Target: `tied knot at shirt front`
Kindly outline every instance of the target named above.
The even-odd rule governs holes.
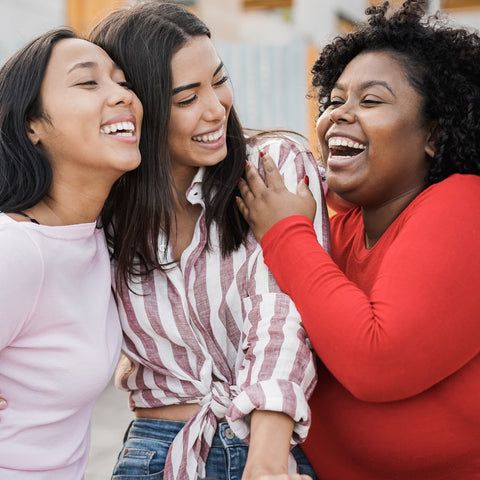
[[[187,424],[172,444],[166,468],[165,478],[193,478],[204,475],[204,464],[218,420],[225,417],[239,438],[249,440],[249,414],[255,409],[284,412],[295,420],[294,442],[303,441],[308,430],[310,415],[307,400],[316,381],[313,354],[293,301],[281,291],[264,263],[261,248],[250,233],[245,245],[224,258],[220,253],[217,228],[214,224],[210,232],[211,249],[206,248],[207,235],[204,211],[197,222],[191,244],[184,251],[179,262],[163,272],[159,271],[130,285],[135,293],[120,288],[120,315],[124,332],[124,350],[135,368],[120,379],[121,387],[131,392],[130,401],[132,407],[153,407],[176,404],[197,403],[203,407]],[[257,166],[260,150],[267,152],[277,163],[289,189],[294,192],[298,182],[308,174],[312,193],[320,200],[315,221],[319,241],[328,247],[328,219],[323,201],[320,170],[311,153],[291,140],[273,137],[257,141],[248,148],[249,161]],[[187,200],[204,208],[202,189],[204,169],[200,169],[187,192]]]

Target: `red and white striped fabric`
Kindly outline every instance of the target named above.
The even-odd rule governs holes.
[[[264,263],[261,249],[251,233],[246,244],[227,257],[221,257],[215,226],[211,234],[211,248],[207,250],[205,220],[203,212],[197,223],[191,244],[184,252],[179,262],[166,272],[155,271],[151,276],[129,285],[138,295],[126,291],[120,292],[120,313],[124,334],[124,351],[133,363],[134,370],[120,378],[118,386],[131,392],[130,407],[155,407],[174,404],[197,403],[203,407],[185,426],[172,444],[166,463],[165,479],[194,479],[205,476],[205,463],[218,420],[226,417],[237,436],[248,441],[249,435],[248,415],[255,409],[284,412],[296,421],[292,443],[301,442],[306,436],[310,422],[310,414],[307,400],[315,384],[314,358],[298,313],[292,301],[281,291]],[[269,154],[277,163],[289,189],[295,192],[297,184],[305,175],[309,175],[309,186],[318,202],[315,225],[319,241],[328,248],[329,239],[328,218],[323,198],[320,170],[312,154],[300,145],[284,138],[273,137],[260,140],[248,147],[249,162],[258,166],[259,150]],[[187,193],[187,199],[193,204],[203,205],[201,186],[204,171],[201,167]]]

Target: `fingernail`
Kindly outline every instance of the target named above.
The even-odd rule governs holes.
[[[304,182],[308,187],[309,183],[309,179],[308,175],[305,175],[304,180]]]
[[[0,399],[0,409],[5,409],[7,407],[7,403],[4,399]]]
[[[264,157],[266,154],[264,151],[260,151],[260,157]]]
[[[247,159],[245,163],[245,168],[248,168],[250,165],[250,163]]]

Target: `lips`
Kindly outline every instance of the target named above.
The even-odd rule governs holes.
[[[101,133],[109,135],[112,134],[123,136],[133,136],[135,132],[135,126],[133,122],[129,121],[125,121],[123,122],[119,122],[110,124],[103,126],[100,130]]]
[[[328,139],[329,155],[330,158],[334,157],[338,157],[345,158],[353,157],[361,153],[366,149],[366,145],[357,141],[351,139],[347,137],[339,136],[333,136]]]
[[[212,143],[217,141],[224,135],[225,131],[223,125],[221,128],[216,131],[206,134],[192,137],[192,140],[203,143]]]

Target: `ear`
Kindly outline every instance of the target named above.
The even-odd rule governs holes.
[[[40,142],[41,123],[41,119],[29,119],[25,122],[25,126],[26,132],[30,140],[34,145],[38,145]]]
[[[432,122],[427,135],[425,146],[425,153],[431,158],[433,158],[435,154],[437,141],[440,137],[440,133],[437,122]]]

